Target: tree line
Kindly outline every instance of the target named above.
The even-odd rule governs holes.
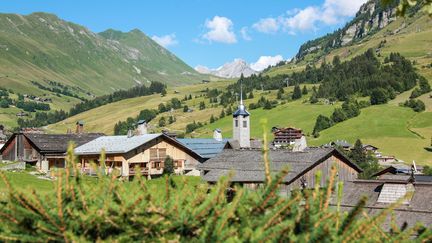
[[[39,127],[58,122],[67,118],[86,111],[111,103],[126,99],[149,95],[156,93],[162,94],[164,91],[166,94],[166,85],[162,83],[154,81],[148,86],[136,86],[131,88],[127,90],[120,90],[108,95],[99,96],[94,99],[85,101],[75,105],[67,112],[62,110],[51,112],[47,114],[41,114],[45,112],[36,112],[35,116],[31,119],[25,119],[19,118],[17,122],[18,122],[19,128],[28,127]]]

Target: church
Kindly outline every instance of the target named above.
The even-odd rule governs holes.
[[[264,159],[261,146],[256,146],[256,141],[252,140],[250,134],[251,120],[251,115],[247,110],[241,94],[239,104],[237,109],[233,114],[233,139],[229,141],[230,145],[223,149],[221,153],[201,164],[197,166],[201,173],[202,178],[209,183],[216,183],[222,176],[226,176],[232,172],[234,173],[231,182],[242,185],[248,188],[255,189],[263,185],[265,180]],[[344,181],[351,181],[357,178],[362,171],[359,167],[341,152],[333,148],[304,148],[303,150],[295,151],[289,149],[273,147],[269,152],[270,166],[270,170],[273,176],[287,166],[290,170],[287,176],[282,180],[281,193],[286,194],[292,190],[312,187],[317,183],[324,187],[330,174],[331,167],[335,164],[338,170],[337,180]],[[322,177],[320,181],[316,181],[315,175],[318,171],[322,171]]]

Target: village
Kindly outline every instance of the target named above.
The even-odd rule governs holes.
[[[363,177],[363,168],[346,154],[355,148],[345,140],[339,140],[317,147],[308,147],[306,139],[301,129],[291,127],[283,128],[273,127],[271,131],[274,138],[268,145],[259,140],[250,138],[250,115],[241,97],[237,110],[232,114],[233,138],[223,138],[221,130],[216,129],[212,138],[177,138],[175,133],[165,131],[161,133],[149,133],[147,121],[139,120],[135,130],[131,130],[125,136],[108,136],[102,133],[85,133],[85,121],[77,121],[74,132],[70,128],[66,134],[45,134],[42,130],[29,128],[12,134],[8,140],[1,129],[0,134],[3,143],[0,149],[2,164],[1,170],[15,170],[33,166],[47,178],[55,180],[55,171],[66,168],[66,153],[70,142],[75,145],[74,153],[78,158],[78,168],[83,175],[96,176],[102,169],[107,176],[117,171],[120,180],[132,180],[137,173],[144,176],[147,180],[158,178],[167,173],[168,166],[174,175],[201,177],[204,182],[215,184],[224,176],[234,173],[229,183],[239,185],[250,190],[255,190],[263,186],[265,179],[263,149],[268,149],[272,173],[276,174],[285,167],[289,166],[289,173],[282,179],[279,194],[288,197],[293,191],[311,188],[318,183],[321,187],[325,187],[330,175],[332,165],[337,167],[337,180],[344,183],[342,203],[344,210],[353,209],[361,196],[367,196],[366,210],[373,214],[410,195],[401,206],[395,209],[397,213],[396,222],[401,228],[405,223],[412,226],[419,222],[428,225],[432,224],[432,209],[430,203],[432,199],[432,176],[422,174],[423,167],[399,162],[395,157],[381,154],[378,148],[369,144],[362,145],[362,152],[376,159],[380,169],[368,178]],[[319,170],[322,174],[321,180],[317,182],[315,175]],[[384,228],[390,230],[390,221],[386,221]],[[102,153],[105,157],[103,168],[100,159]]]

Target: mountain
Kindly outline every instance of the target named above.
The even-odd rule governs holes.
[[[20,92],[36,93],[41,91],[30,82],[36,81],[46,86],[50,85],[49,81],[54,81],[70,88],[76,88],[97,95],[109,93],[119,89],[124,89],[139,84],[145,84],[151,81],[160,81],[172,85],[183,85],[198,82],[207,77],[198,73],[174,55],[137,29],[125,33],[111,29],[98,34],[91,31],[85,27],[63,20],[54,15],[45,13],[34,13],[29,15],[7,14],[0,14],[0,86]]]
[[[296,56],[296,60],[302,60],[307,54],[321,54],[333,49],[345,46],[361,41],[366,37],[372,35],[387,26],[395,20],[396,9],[396,5],[394,4],[387,6],[382,6],[380,0],[372,0],[362,5],[354,19],[348,23],[342,28],[332,33],[317,39],[309,41],[301,46]]]
[[[236,59],[232,62],[226,63],[222,66],[216,69],[210,69],[204,66],[199,66],[195,67],[195,70],[200,73],[205,74],[211,74],[219,77],[226,78],[239,78],[243,73],[243,76],[248,77],[259,72],[253,70],[247,62],[241,59]]]

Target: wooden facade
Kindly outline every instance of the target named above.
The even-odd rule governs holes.
[[[36,165],[37,169],[47,172],[53,168],[65,168],[65,154],[70,142],[74,142],[75,144],[80,145],[101,136],[101,134],[53,134],[19,133],[15,133],[0,150],[1,157],[0,160],[26,162],[27,164]]]
[[[142,175],[151,176],[149,177],[162,175],[165,167],[164,162],[167,157],[169,157],[173,159],[174,174],[186,174],[194,171],[198,163],[200,163],[200,159],[189,151],[168,140],[164,139],[164,137],[159,137],[134,149],[126,153],[118,154],[106,154],[106,163],[107,173],[111,172],[115,169],[117,169],[123,177],[127,177],[136,175],[138,169]],[[81,170],[86,173],[91,174],[95,173],[94,168],[92,168],[91,163],[92,162],[99,164],[100,154],[93,154],[91,155],[80,155],[79,157]]]

